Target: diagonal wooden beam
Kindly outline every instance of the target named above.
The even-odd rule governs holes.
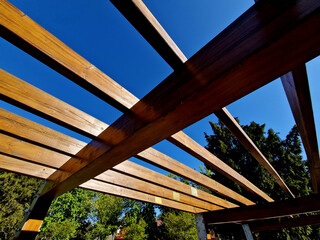
[[[316,30],[320,23],[320,3],[316,1],[301,1],[263,2],[256,4],[190,59],[180,70],[173,73],[146,96],[131,108],[129,112],[121,117],[103,132],[100,137],[111,146],[106,152],[96,159],[91,159],[85,167],[80,169],[73,168],[76,172],[68,176],[61,176],[63,180],[54,187],[48,194],[58,194],[87,180],[160,141],[226,105],[240,98],[280,76],[285,72],[319,54],[320,34]],[[211,96],[215,96],[214,101]]]
[[[204,219],[207,224],[215,224],[237,222],[251,221],[264,219],[275,218],[300,214],[312,212],[320,212],[320,196],[318,193],[317,195],[313,195],[286,200],[269,203],[266,203],[262,205],[246,206],[238,208],[231,209],[227,209],[204,213]]]
[[[110,0],[113,4],[139,32],[171,67],[175,70],[188,60],[146,6],[141,0]],[[226,164],[190,138],[182,132],[178,132],[167,139],[174,144],[206,164],[211,166],[217,171],[234,181],[249,191],[255,193],[251,188],[251,183],[230,171]],[[277,172],[252,141],[237,122],[227,110],[226,108],[221,108],[223,109],[213,112],[228,128],[238,139],[241,143],[253,156],[271,175],[285,192],[290,196],[294,197],[294,196]]]
[[[160,194],[153,195],[132,189],[127,188],[120,185],[116,182],[113,184],[102,181],[96,180],[91,180],[85,183],[80,187],[96,191],[118,196],[139,200],[156,204],[189,212],[203,212],[206,210],[199,208],[180,202],[157,196]],[[24,161],[8,155],[4,155],[0,153],[0,169],[2,169],[42,179],[47,179],[55,169],[50,167],[45,167],[38,164]],[[205,204],[204,202],[199,204]]]
[[[0,152],[17,157],[43,165],[46,172],[47,166],[58,168],[69,159],[64,155],[72,156],[82,149],[86,144],[78,140],[26,119],[0,108],[0,130],[3,140],[0,141]],[[228,208],[238,206],[215,196],[194,188],[156,172],[129,161],[125,161],[114,168],[117,172],[155,184],[172,190],[182,194],[197,198],[201,200]],[[9,165],[2,165],[7,167],[9,171],[15,171],[15,166]],[[22,167],[18,164],[18,170]]]
[[[307,74],[305,64],[295,67],[291,72],[290,72],[282,76],[281,80],[289,102],[294,118],[296,123],[307,155],[308,161],[309,170],[311,174],[312,186],[315,193],[319,193],[320,183],[320,164],[318,144],[317,139],[315,126],[313,114],[312,103],[310,94]]]
[[[111,104],[121,110],[128,109],[133,106],[138,99],[131,95],[124,95],[128,92],[118,84],[95,68],[90,65],[90,74],[87,74],[87,67],[83,67],[88,63],[57,39],[56,39],[44,29],[39,29],[39,25],[32,26],[32,20],[27,17],[27,21],[23,22],[25,25],[23,30],[19,31],[15,28],[9,28],[6,23],[2,26],[13,32],[22,38],[17,44],[15,38],[6,38],[23,49],[27,48],[30,54],[57,70],[60,70],[62,74],[71,71],[84,79],[80,80],[76,77],[71,79],[92,92],[96,87],[96,95],[102,97],[103,92],[106,96],[101,98]],[[213,164],[216,169],[230,178],[234,180],[246,189],[255,194],[259,195],[267,201],[273,200],[246,179],[231,168],[224,164],[220,160],[213,156],[215,161],[206,160],[208,163]],[[156,43],[161,42],[168,46],[164,52],[176,59],[168,62],[175,63],[172,67],[180,66],[186,59],[179,49],[165,32],[159,23],[155,28],[165,40],[160,39],[158,42],[155,37]],[[96,130],[103,129],[107,126],[95,121],[95,127],[90,132],[81,130],[88,130],[83,128],[90,128],[93,126],[83,126],[86,121],[92,122],[92,119],[82,119],[77,116],[73,119],[67,119],[72,121],[70,122],[58,121],[59,123],[68,127],[89,137],[96,134]],[[24,30],[32,27],[40,32],[42,37],[49,38],[44,40],[47,45],[52,47],[48,51],[44,51],[42,43],[43,39],[39,39],[39,35],[30,35],[29,31],[27,34]],[[189,138],[182,132],[178,138],[178,133],[167,140],[176,142],[182,138]],[[76,68],[70,66],[68,55],[72,53],[75,56],[73,64]],[[64,114],[70,109],[59,111],[57,115]],[[35,111],[34,106],[28,106],[29,111]],[[55,116],[49,115],[43,115],[50,120]],[[32,46],[25,42],[27,37],[31,43]],[[83,75],[79,75],[79,69],[82,69]],[[62,51],[68,53],[66,56],[61,54]],[[69,71],[60,69],[66,66]],[[8,100],[17,104],[11,97]],[[118,88],[124,91],[117,91],[117,88]],[[196,152],[193,156],[199,156]],[[45,104],[41,102],[42,108]],[[149,21],[157,22],[154,19]],[[112,98],[114,101],[107,101]],[[197,145],[192,149],[197,149]],[[212,154],[207,151],[207,155]],[[149,16],[153,17],[150,12]],[[111,86],[109,90],[107,86]],[[66,76],[73,77],[67,74]],[[148,11],[146,7],[143,8]],[[41,56],[44,54],[46,57]],[[19,22],[19,25],[23,23]],[[18,94],[18,97],[22,95]]]
[[[59,124],[61,124],[71,129],[77,129],[78,132],[96,139],[90,142],[84,150],[78,149],[77,154],[70,163],[66,163],[63,167],[48,179],[54,181],[57,176],[61,179],[60,173],[64,174],[70,172],[70,169],[74,169],[76,164],[79,168],[86,166],[88,158],[97,158],[107,150],[110,146],[101,135],[95,134],[100,131],[101,132],[108,127],[108,125],[56,98],[0,69],[0,93],[3,99],[9,102]],[[164,169],[203,185],[214,191],[227,197],[235,198],[244,204],[254,204],[240,195],[207,177],[152,148],[149,148],[137,154],[137,157],[156,165]],[[226,169],[230,169],[229,173],[236,176],[246,184],[254,192],[261,195],[266,199],[270,201],[271,199],[259,189],[229,167],[225,165]],[[86,160],[79,163],[79,159]],[[94,130],[89,129],[94,125]],[[98,138],[92,136],[94,133]],[[72,150],[75,151],[74,145]]]

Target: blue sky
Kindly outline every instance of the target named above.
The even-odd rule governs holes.
[[[165,62],[127,21],[108,0],[89,0],[11,0],[10,2],[93,64],[135,95],[141,98],[169,75],[173,71]],[[222,1],[214,0],[166,0],[146,0],[145,3],[185,55],[189,58],[252,5],[254,0],[226,0]],[[0,67],[10,73],[97,118],[109,124],[115,121],[121,113],[91,94],[82,89],[67,79],[4,40],[0,37]],[[233,116],[238,117],[243,125],[254,121],[267,124],[267,128],[272,128],[284,138],[293,125],[294,121],[280,81],[276,80],[271,83],[241,99],[227,107]],[[320,59],[316,58],[307,64],[312,99],[316,125],[319,130],[320,114],[319,108],[320,100],[319,87]],[[200,162],[168,142],[164,141],[156,145],[155,148],[193,168],[199,168]],[[0,101],[0,106],[6,109],[62,132],[87,142],[89,139]],[[185,132],[202,145],[206,144],[203,132],[211,133],[208,121],[218,121],[214,115],[210,116],[187,128]],[[157,169],[140,161],[134,160],[153,169]]]

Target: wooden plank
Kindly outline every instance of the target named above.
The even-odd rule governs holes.
[[[311,175],[312,185],[314,193],[319,193],[320,183],[320,164],[318,144],[317,139],[312,106],[311,98],[310,94],[307,74],[305,64],[295,67],[291,72],[290,72],[281,77],[281,80],[289,102],[291,109],[299,131],[306,153],[308,160],[308,164]]]
[[[315,214],[317,215],[298,216],[294,218],[289,218],[275,219],[263,221],[251,222],[250,225],[251,230],[254,232],[268,231],[286,228],[290,228],[309,225],[316,225],[320,224],[320,214]]]
[[[117,185],[123,187],[150,194],[163,198],[187,204],[193,206],[212,211],[215,210],[223,209],[223,208],[213,204],[191,197],[187,195],[170,190],[164,187],[158,186],[154,184],[132,177],[128,176],[127,175],[110,170],[109,170],[95,177],[95,179],[105,182]]]
[[[4,86],[0,88],[0,93],[9,98],[17,105],[19,105],[27,109],[32,108],[33,112],[41,116],[47,116],[46,118],[51,120],[57,123],[64,122],[69,129],[78,128],[78,132],[85,132],[89,134],[93,134],[93,131],[87,132],[91,125],[95,125],[97,130],[94,134],[100,130],[101,132],[108,127],[108,125],[77,109],[21,80],[4,71],[0,71],[0,77]],[[86,166],[90,158],[93,159],[98,157],[110,148],[109,138],[105,135],[98,135],[98,140],[94,140],[89,143],[86,148],[78,149],[73,145],[73,152],[77,152],[76,157],[72,157],[69,162],[63,165],[61,169],[52,175],[49,180],[54,182],[57,178],[61,180],[70,173],[75,170],[75,164],[79,170],[80,169]],[[203,175],[198,173],[190,168],[163,154],[151,148],[148,149],[136,155],[137,157],[144,160],[153,163],[157,162],[152,158],[160,159],[161,163],[159,165],[159,160],[156,164],[164,169],[168,169],[162,164],[166,164],[170,159],[171,164],[175,161],[179,168],[174,168],[173,165],[169,168],[170,171],[197,182],[194,176],[196,174],[203,179]],[[241,199],[241,202],[247,205],[254,203],[209,178],[205,180],[200,181],[203,185],[227,197],[235,197]],[[194,173],[193,175],[187,175],[180,171],[179,167],[185,172]],[[77,125],[78,121],[73,121],[73,119],[79,120],[84,119],[82,124]],[[254,190],[264,197],[269,200],[265,194],[263,196],[256,187]],[[229,167],[231,173],[237,173]],[[30,136],[32,141],[37,139],[34,137]],[[245,183],[252,188],[253,184]],[[10,127],[4,131],[12,131]],[[90,120],[94,123],[87,124]],[[79,159],[85,160],[80,162]],[[20,91],[27,91],[24,93]]]
[[[40,164],[50,167],[58,168],[62,166],[66,162],[67,162],[70,157],[53,151],[48,149],[42,148],[21,140],[5,135],[0,133],[0,152],[30,161],[34,161]]]
[[[110,103],[119,109],[125,111],[137,102],[138,99],[86,60],[31,19],[12,5],[7,0],[0,0],[0,35],[5,39],[58,72],[86,89],[102,99]]]
[[[3,26],[8,29],[4,32],[16,30],[15,36],[22,38],[19,42],[18,46],[25,50],[25,46],[28,46],[27,49],[31,50],[29,53],[39,59],[47,63],[47,58],[53,58],[51,62],[49,59],[49,66],[53,67],[54,69],[59,70],[61,66],[57,68],[55,61],[59,61],[60,64],[65,65],[70,70],[77,75],[79,73],[75,70],[83,68],[83,59],[80,61],[77,54],[73,53],[77,56],[73,63],[76,67],[71,69],[67,64],[70,61],[64,55],[61,59],[60,51],[65,50],[66,52],[71,54],[72,51],[55,38],[49,33],[45,34],[45,30],[36,24],[37,28],[42,37],[38,39],[40,36],[36,35],[31,36],[15,26],[9,29],[7,25],[8,23],[4,21]],[[35,112],[48,119],[56,122],[88,136],[92,135],[96,136],[98,132],[86,132],[87,128],[91,129],[91,126],[87,126],[86,123],[95,123],[88,118],[90,117],[79,111],[75,112],[75,118],[70,118],[70,111],[58,111],[59,114],[44,114],[43,110],[54,109],[58,104],[46,106],[45,104],[51,98],[39,89],[35,96],[42,96],[45,98],[44,102],[38,102],[32,101],[30,102],[28,98],[21,101],[21,96],[26,96],[19,94],[12,94],[11,91],[15,89],[11,87],[5,91],[5,94],[10,102],[19,106],[22,104],[31,112]],[[104,91],[104,94],[108,95],[102,99],[109,100],[112,98],[114,100],[108,102],[119,108],[120,110],[125,111],[132,107],[137,100],[132,94],[125,97],[126,91],[115,91],[113,86],[121,87],[112,80],[95,68],[92,68],[98,71],[92,72],[90,73],[97,76],[88,79],[87,72],[84,73],[84,79],[76,82],[90,91],[97,87],[96,92],[100,98]],[[186,59],[182,53],[161,27],[160,24],[155,24],[162,37],[166,38],[164,42],[168,42],[168,46],[166,52],[174,52],[173,55],[177,55],[177,59],[175,61],[180,59],[183,63]],[[253,192],[270,201],[270,198],[258,189],[251,183],[247,180],[245,180],[247,184],[242,184],[248,189]],[[239,179],[235,171],[225,165],[222,165],[227,168],[225,173],[234,173],[231,178],[236,180],[241,184],[243,177]],[[44,51],[42,43],[45,41],[49,48],[52,42],[59,43],[55,50]],[[11,18],[15,15],[18,10],[11,12],[14,7],[10,5],[4,7],[8,8],[4,15],[7,14],[12,14]],[[108,127],[99,122],[98,122],[94,124],[97,129],[104,129]],[[26,24],[30,28],[33,23],[32,20],[26,17],[26,21],[22,24]],[[25,41],[24,37],[28,37],[28,40],[32,42],[32,48]],[[11,37],[6,38],[16,44],[16,39]],[[147,8],[142,6],[141,8],[144,13],[148,12]],[[103,78],[108,84],[104,84],[101,88],[101,82]],[[79,118],[84,120],[82,124],[78,124],[77,121]],[[39,58],[39,54],[46,56]],[[150,19],[153,15],[149,12]],[[71,106],[65,109],[70,109],[73,110]],[[89,82],[84,85],[82,84],[87,81]],[[107,86],[111,86],[108,91]],[[131,99],[133,101],[127,101],[127,99]],[[21,19],[16,21],[20,23]],[[42,38],[47,38],[49,39],[43,40]],[[124,98],[120,102],[120,98]],[[58,118],[53,118],[57,115]],[[70,119],[74,121],[69,122]],[[57,100],[60,104],[60,100]],[[116,102],[118,104],[112,104]]]
[[[295,198],[287,200],[279,201],[270,203],[266,203],[262,205],[246,206],[237,208],[220,210],[206,213],[204,213],[204,218],[206,223],[211,224],[215,224],[237,222],[250,221],[288,216],[299,214],[314,212],[320,211],[320,194],[303,197]]]
[[[238,123],[231,115],[226,108],[223,108],[223,109],[216,111],[215,110],[215,114],[237,138],[239,141],[250,153],[271,175],[276,181],[279,185],[289,196],[294,197],[293,193],[291,191],[277,172],[270,163],[265,157]]]
[[[61,152],[74,155],[87,144],[83,142],[56,131],[37,123],[0,108],[0,130],[7,133],[12,134],[19,137],[42,145]]]
[[[37,144],[43,147],[70,155],[76,154],[85,144],[85,143],[39,124],[2,109],[0,109],[0,130],[8,134],[13,135],[18,138],[22,138],[32,142],[31,143]],[[197,196],[192,194],[190,186],[151,170],[129,161],[125,161],[115,167],[116,170],[125,174],[129,174],[134,177],[137,177],[142,179],[171,189],[203,200],[209,202],[225,207],[236,207],[237,205],[197,189]],[[165,159],[161,160],[165,162]]]
[[[262,197],[263,198],[268,201],[271,202],[274,200],[271,198],[244,177],[230,167],[218,158],[203,147],[188,136],[182,132],[178,132],[167,139],[173,143],[200,160],[206,164],[213,167],[217,171],[228,177],[230,179],[234,181],[247,190]],[[203,181],[210,181],[207,179]]]
[[[0,169],[13,172],[38,178],[43,179],[45,179],[49,177],[55,170],[54,168],[47,167],[39,165],[39,164],[27,162],[10,156],[4,155],[0,153]]]
[[[175,70],[179,68],[187,59],[181,51],[142,1],[138,0],[126,0],[124,1],[112,0],[112,2],[115,6],[150,44],[169,65]],[[239,174],[203,147],[182,132],[178,132],[167,139],[168,140],[180,148],[184,150],[201,161],[211,166],[219,172],[254,194],[256,194],[268,201],[272,201],[272,199],[245,178]],[[290,191],[277,173],[267,161],[275,173],[274,176],[278,175],[278,181],[280,181],[288,194]],[[231,123],[237,123],[229,113],[228,117]],[[250,144],[257,148],[250,140]],[[224,107],[221,111],[227,111]],[[260,151],[258,152],[262,155]]]
[[[190,180],[194,181],[194,182],[207,187],[215,192],[224,196],[238,201],[246,205],[250,205],[255,204],[241,195],[237,193],[208,177],[200,173],[193,169],[186,166],[178,161],[175,160],[152,148],[149,148],[144,151],[140,152],[136,157],[140,159],[150,163],[159,167],[163,169],[171,172]]]
[[[95,180],[89,180],[89,181],[80,185],[80,187],[87,189],[118,196],[133,199],[158,205],[177,209],[188,212],[195,213],[205,212],[205,210],[184,204],[174,201],[162,198],[158,198],[155,196],[128,189],[113,185],[103,182]]]
[[[239,206],[223,199],[217,197],[213,195],[187,185],[179,181],[175,180],[156,172],[137,164],[130,161],[124,161],[113,168],[114,170],[131,175],[131,176],[138,177],[144,180],[161,185],[176,191],[193,196],[198,198],[221,206],[227,208],[231,208]]]
[[[54,187],[48,194],[54,195],[64,192],[93,177],[162,140],[195,122],[266,84],[296,66],[311,59],[319,54],[320,33],[315,30],[320,24],[319,1],[313,1],[300,0],[293,2],[289,1],[273,2],[259,2],[251,8],[189,60],[185,63],[184,67],[172,74],[140,101],[101,134],[101,138],[112,147],[95,160],[91,158],[86,167],[80,169],[71,164],[74,173],[68,176],[61,175],[62,182],[55,182]],[[215,96],[214,101],[211,96]]]
[[[4,155],[0,153],[0,169],[30,176],[38,178],[45,179],[51,175],[55,170],[54,168],[44,167],[38,164],[28,162],[12,157]],[[142,201],[144,201],[156,204],[155,196],[157,196],[160,194],[151,195],[130,189],[118,186],[115,186],[121,184],[115,180],[114,184],[110,184],[95,180],[91,180],[90,182],[86,183],[79,187],[81,187],[95,191],[102,192],[123,197],[126,197]],[[185,211],[194,212],[204,212],[205,210],[193,207],[189,205],[166,199],[167,198],[160,198],[162,203],[158,205],[160,205],[174,208]],[[100,176],[99,178],[105,178]],[[135,199],[135,195],[137,196]]]
[[[33,86],[1,69],[0,70],[0,93],[4,99],[8,102],[31,112],[56,123],[82,134],[92,138],[98,135],[109,126],[108,125],[89,115],[68,104]]]

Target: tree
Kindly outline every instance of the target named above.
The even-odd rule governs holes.
[[[270,128],[265,135],[265,124],[261,125],[251,121],[251,125],[242,126],[245,131],[265,156],[275,168],[291,190],[297,196],[304,196],[310,194],[310,190],[309,175],[306,169],[306,165],[301,156],[302,150],[298,131],[295,125],[287,136],[285,140],[281,140],[277,133]],[[241,174],[274,199],[277,200],[287,199],[286,195],[265,169],[258,163],[220,121],[218,124],[210,122],[211,127],[213,131],[213,135],[204,134],[208,144],[206,148],[215,155],[235,170]],[[291,229],[284,229],[279,231],[265,232],[260,233],[260,239],[310,239],[309,237],[313,230],[308,226]],[[237,184],[215,171],[209,165],[202,172],[239,193],[258,203],[264,201],[247,192]],[[219,227],[215,228],[219,233]],[[220,232],[224,231],[221,226]]]
[[[17,230],[20,226],[22,220],[24,216],[24,210],[27,210],[29,208],[32,201],[39,188],[41,181],[37,179],[3,171],[0,171],[0,232],[0,239],[12,239]]]
[[[121,223],[120,218],[123,212],[123,208],[124,202],[123,198],[118,197],[110,195],[98,193],[93,203],[92,220],[93,224],[93,228],[87,233],[86,238],[89,239],[106,239],[110,235],[114,235],[119,228],[121,227]]]

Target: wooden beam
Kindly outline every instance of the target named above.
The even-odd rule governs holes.
[[[319,193],[320,183],[320,164],[318,144],[317,139],[312,106],[311,98],[310,94],[307,74],[305,64],[298,66],[288,73],[281,77],[281,80],[289,102],[292,112],[300,134],[306,153],[308,160],[308,164],[311,175],[312,185],[314,193]]]
[[[204,213],[204,219],[207,224],[215,224],[226,223],[239,222],[250,221],[288,216],[299,214],[314,212],[320,211],[320,196],[318,193],[317,195],[313,195],[286,200],[269,203],[266,203],[262,205],[247,206],[231,209],[227,209]]]
[[[140,0],[125,0],[121,1],[117,0],[110,0],[115,6],[140,33],[170,66],[175,70],[188,60],[152,14],[144,3]],[[194,141],[182,132],[178,132],[167,139],[174,144],[206,164],[211,166],[217,171],[236,182],[247,190],[253,193],[261,196],[268,201],[272,201],[273,200],[269,197],[245,178],[231,169],[223,162],[207,150]],[[215,114],[239,140],[244,146],[271,175],[286,193],[290,196],[295,197],[273,167],[243,130],[240,126],[227,110],[226,108],[223,108],[215,112]]]
[[[238,123],[231,115],[226,108],[217,111],[215,111],[215,115],[225,124],[230,131],[231,132],[236,136],[239,141],[250,153],[271,175],[276,181],[279,185],[286,193],[288,195],[292,197],[294,197],[293,193],[291,191],[278,173],[253,142]]]
[[[12,113],[0,108],[0,131],[4,132],[4,134],[27,141],[45,148],[49,148],[51,150],[68,155],[74,155],[82,149],[86,144],[78,140],[61,133],[29,120]],[[191,196],[196,197],[202,200],[228,208],[238,206],[220,198],[189,186],[176,180],[175,180],[134,163],[127,160],[116,166],[114,169],[125,174],[151,182]],[[167,160],[161,159],[162,163]],[[15,141],[20,142],[16,138]],[[54,167],[58,167],[58,165],[54,165]],[[3,147],[7,149],[7,146]],[[8,152],[9,155],[12,152]],[[42,157],[40,161],[43,161]]]
[[[309,225],[316,225],[320,224],[320,214],[315,214],[317,215],[298,216],[294,218],[289,218],[275,219],[263,221],[252,222],[249,224],[252,231],[255,232],[268,231],[286,228],[290,228]]]
[[[57,123],[65,123],[63,125],[72,129],[77,129],[78,132],[82,132],[88,136],[96,133],[98,139],[91,141],[83,150],[78,149],[76,156],[62,167],[61,171],[58,171],[49,178],[50,181],[55,181],[58,177],[61,181],[63,178],[60,174],[67,176],[75,170],[75,164],[79,170],[88,164],[88,159],[98,157],[110,148],[111,144],[107,142],[109,139],[103,135],[98,135],[97,132],[101,132],[108,127],[108,125],[77,109],[69,105],[45,92],[0,69],[0,93],[4,96],[6,100],[27,110],[32,109],[32,112],[40,116],[44,116],[48,119]],[[151,148],[137,154],[137,157],[172,172],[196,182],[195,174],[205,180],[200,181],[203,185],[227,197],[232,197],[246,205],[254,204],[252,202],[211,179],[197,172],[173,159]],[[269,201],[273,199],[270,198],[248,181],[244,183],[254,192],[262,196]],[[225,168],[229,169],[228,173],[239,176],[236,172],[226,165],[220,164]],[[180,166],[181,169],[172,167],[173,165],[168,168],[166,166],[168,161]],[[93,124],[96,131],[89,131]],[[246,179],[242,177],[235,178],[240,181]],[[75,145],[73,145],[73,152],[76,151]],[[189,175],[184,172],[195,173]],[[85,161],[79,161],[79,159],[85,159]],[[5,128],[4,131],[12,130]],[[77,123],[83,120],[81,124]]]
[[[181,210],[195,213],[196,212],[203,212],[206,210],[195,207],[179,202],[161,197],[158,197],[159,194],[151,195],[147,193],[143,193],[139,191],[120,186],[118,185],[122,183],[120,183],[115,180],[114,184],[107,183],[102,181],[95,180],[91,180],[80,187],[117,196],[125,197],[133,199],[152,203]],[[27,162],[10,156],[4,155],[0,153],[0,169],[34,177],[38,178],[45,179],[51,175],[55,170],[54,168],[46,167],[39,165],[39,164]],[[202,200],[200,204],[206,204]],[[101,179],[106,177],[100,177]],[[209,208],[213,208],[213,204],[212,206]]]
[[[58,40],[44,30],[24,15],[25,21],[21,20],[18,13],[18,26],[10,28],[4,20],[3,26],[6,30],[4,35],[6,36],[7,32],[14,31],[15,36],[22,38],[16,43],[17,39],[11,37],[7,38],[19,47],[23,49],[27,48],[27,52],[55,69],[63,74],[66,74],[66,69],[60,69],[66,66],[73,74],[72,76],[67,74],[71,79],[92,92],[96,87],[96,94],[104,100],[112,104],[122,111],[126,111],[132,107],[138,100],[110,78],[91,65],[90,66],[90,75],[87,74],[88,67],[84,67],[87,62]],[[96,129],[105,129],[106,126],[99,122],[96,123],[86,118],[81,124],[77,124],[77,120],[84,115],[76,111],[76,118],[66,122],[65,120],[69,120],[69,114],[71,111],[62,110],[56,114],[44,114],[41,110],[46,110],[45,106],[42,101],[25,104],[26,100],[22,105],[30,111],[35,112],[48,119],[55,121],[85,135],[89,137],[92,135],[96,136],[98,132],[89,132],[85,129],[92,126],[84,126],[86,121],[94,123]],[[168,60],[176,65],[181,65],[186,59],[182,53],[162,28],[159,23],[157,25],[155,19],[151,20],[153,15],[149,12],[149,20],[153,22],[154,26],[160,37],[166,40],[156,40],[155,43],[162,42],[166,45],[164,53],[170,54],[172,52],[171,56],[176,56],[174,61]],[[215,167],[220,169],[219,165],[222,166],[221,172],[226,173],[229,178],[233,179],[250,191],[260,196],[269,202],[273,200],[246,179],[239,175],[231,168],[222,163]],[[72,67],[69,67],[71,61],[65,55],[61,56],[61,51],[65,51],[66,53],[75,55],[74,61]],[[33,28],[39,30],[40,35],[31,35],[24,29],[32,28],[32,24],[34,24]],[[12,13],[11,18],[19,12],[18,10],[11,12],[14,7],[8,4],[6,14]],[[21,105],[21,100],[19,101],[15,98],[7,96],[10,102],[16,104]],[[53,43],[53,48],[48,51],[44,51],[43,40],[49,48]],[[78,79],[79,75],[79,68],[84,72],[81,80]],[[42,91],[38,91],[35,96],[45,95]],[[148,12],[147,8],[142,6],[140,9],[145,12]],[[18,29],[21,24],[27,25],[22,29]],[[30,47],[29,42],[25,42],[26,37],[32,43]],[[14,95],[19,98],[22,94]],[[57,115],[60,119],[53,119]],[[116,88],[121,88],[121,91],[117,91]],[[73,77],[77,74],[76,81]],[[102,95],[103,93],[107,95],[104,98]],[[51,102],[45,99],[45,103]],[[43,37],[49,39],[42,40]],[[41,108],[36,109],[36,105]],[[58,62],[63,66],[57,65]],[[247,183],[242,184],[243,180]],[[110,89],[106,88],[111,85]],[[127,92],[130,95],[126,96]],[[11,93],[9,89],[7,92]],[[72,111],[74,109],[70,106]],[[91,66],[93,70],[91,72]],[[111,101],[107,100],[114,99]]]
[[[133,107],[99,136],[112,147],[95,160],[91,159],[85,167],[80,169],[70,165],[75,172],[68,176],[60,175],[62,182],[56,181],[53,188],[48,194],[58,194],[72,188],[110,168],[173,134],[182,129],[264,85],[298,65],[311,59],[319,54],[320,33],[316,30],[320,25],[320,3],[315,0],[300,0],[295,2],[289,1],[258,2],[189,60],[185,64],[180,70],[173,73]]]

